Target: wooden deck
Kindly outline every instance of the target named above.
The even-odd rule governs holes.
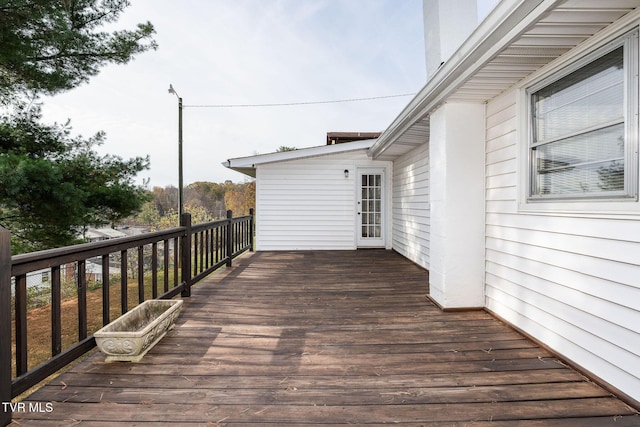
[[[238,258],[233,267],[214,274],[193,289],[177,325],[139,364],[104,363],[104,356],[97,352],[29,397],[26,411],[14,413],[15,422],[24,425],[62,426],[161,425],[355,425],[504,426],[623,426],[640,425],[636,412],[485,312],[443,313],[427,300],[427,273],[394,252],[377,250],[337,252],[259,252]],[[43,411],[29,411],[29,406],[39,403]]]

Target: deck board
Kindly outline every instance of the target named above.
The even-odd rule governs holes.
[[[377,250],[358,251],[258,252],[238,258],[233,267],[210,276],[192,290],[175,328],[137,364],[104,362],[104,356],[98,352],[29,396],[28,402],[52,403],[53,412],[18,412],[13,415],[19,425],[83,425],[90,426],[139,425],[385,425],[487,425],[565,426],[640,425],[636,411],[555,359],[552,355],[485,312],[444,313],[427,300],[428,273],[392,251]]]

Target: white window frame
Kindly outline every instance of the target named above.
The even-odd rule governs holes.
[[[526,130],[522,146],[523,161],[521,162],[523,175],[520,209],[538,211],[576,211],[596,211],[607,210],[616,211],[629,209],[636,211],[638,206],[630,207],[628,202],[638,202],[638,107],[639,99],[638,90],[639,54],[638,29],[636,28],[583,54],[582,56],[563,66],[545,74],[544,78],[529,83],[523,90],[524,117],[521,122]],[[624,91],[625,161],[624,159],[625,172],[624,191],[607,193],[567,194],[533,195],[534,169],[532,151],[533,136],[532,99],[533,94],[575,71],[588,65],[595,60],[623,46],[623,60],[625,76]]]

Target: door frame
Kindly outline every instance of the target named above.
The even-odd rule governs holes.
[[[390,210],[391,202],[389,168],[384,166],[360,166],[356,168],[355,203],[355,242],[357,248],[389,248],[390,236],[389,237],[390,225]],[[363,238],[362,235],[362,174],[380,174],[381,176],[381,228],[380,238]]]

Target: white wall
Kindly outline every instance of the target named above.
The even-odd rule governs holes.
[[[427,142],[394,161],[393,168],[393,249],[424,268],[429,269],[430,237],[429,179],[429,147]]]
[[[524,143],[516,130],[518,122],[517,91],[513,90],[489,103],[487,110],[486,183],[486,305],[489,309],[546,344],[556,351],[640,402],[640,216],[568,213],[562,214],[525,212],[519,205],[519,144]]]
[[[358,152],[337,154],[261,165],[257,166],[256,206],[256,250],[347,250],[356,248],[356,189],[357,167],[390,166],[389,162],[370,161],[364,150]],[[350,170],[349,178],[345,178],[344,169]],[[385,176],[390,177],[390,168]],[[385,229],[390,230],[390,221]],[[386,218],[389,221],[390,208]],[[390,237],[386,239],[390,246]]]

